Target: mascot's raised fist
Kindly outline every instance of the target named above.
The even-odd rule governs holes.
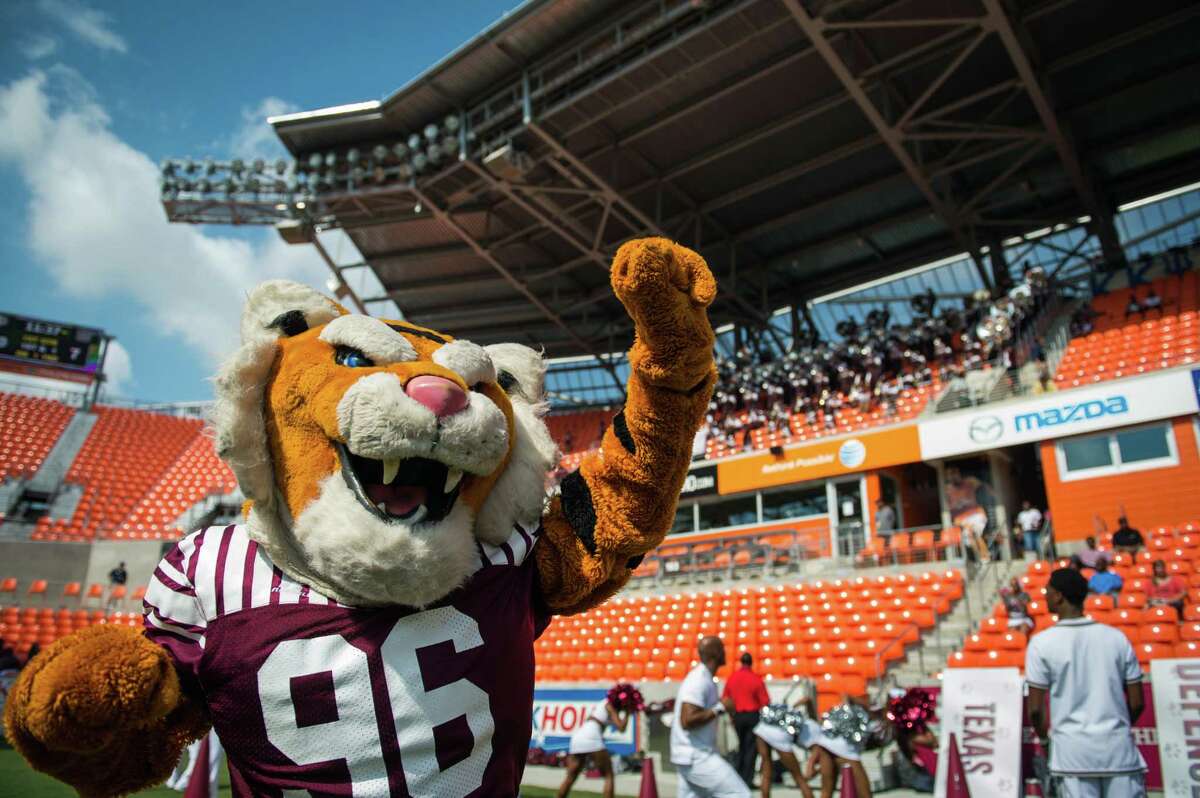
[[[246,523],[198,530],[179,542],[157,565],[145,597],[144,634],[110,626],[84,630],[52,646],[25,668],[11,691],[4,714],[8,738],[30,763],[90,796],[119,795],[162,781],[186,744],[213,726],[225,749],[235,796],[351,795],[477,798],[518,794],[531,730],[534,641],[554,615],[583,611],[611,597],[668,531],[715,377],[706,308],[716,292],[713,277],[698,254],[658,238],[625,244],[613,263],[612,286],[635,322],[626,402],[593,454],[548,497],[544,480],[559,457],[545,422],[544,362],[536,350],[517,344],[482,346],[406,322],[358,316],[302,284],[272,280],[251,291],[241,317],[241,344],[218,373],[212,424],[218,454],[231,466],[248,501]]]
[[[619,249],[614,260],[611,276],[613,290],[635,322],[637,341],[631,355],[653,382],[677,390],[694,388],[706,375],[706,369],[711,366],[713,335],[705,310],[716,296],[716,282],[707,265],[696,252],[662,238],[651,238],[628,242]]]

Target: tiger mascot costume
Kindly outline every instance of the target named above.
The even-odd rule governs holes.
[[[698,254],[660,238],[622,245],[613,262],[610,284],[636,325],[625,406],[606,431],[600,446],[548,501],[544,481],[558,454],[545,424],[544,362],[536,351],[514,343],[483,347],[417,326],[353,314],[305,286],[285,281],[266,282],[250,294],[241,323],[242,346],[218,372],[213,423],[218,454],[231,465],[248,500],[246,524],[195,531],[173,548],[157,566],[147,593],[143,631],[121,626],[91,626],[51,645],[23,669],[4,710],[8,739],[33,766],[94,797],[128,793],[164,781],[186,745],[213,725],[225,747],[236,796],[516,796],[531,732],[534,641],[555,614],[578,613],[614,595],[668,530],[714,382],[713,335],[706,313],[717,287]]]

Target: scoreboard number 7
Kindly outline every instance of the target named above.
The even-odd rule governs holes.
[[[337,634],[279,643],[258,671],[258,686],[268,740],[297,766],[344,760],[350,776],[353,797],[389,796],[390,791],[376,716],[393,718],[407,790],[410,795],[462,798],[480,787],[492,752],[490,739],[495,726],[487,693],[465,678],[431,690],[425,690],[416,651],[420,648],[450,641],[457,654],[484,645],[476,621],[452,607],[441,607],[400,618],[380,647],[388,706],[376,706],[367,654]],[[300,724],[292,697],[293,679],[327,674],[332,683],[337,716],[325,722]],[[464,717],[474,740],[470,755],[442,770],[435,748],[434,727]],[[305,796],[306,791],[288,791],[286,796]]]

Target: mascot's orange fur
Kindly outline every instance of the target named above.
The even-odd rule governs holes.
[[[668,529],[715,378],[707,311],[716,283],[699,255],[661,238],[624,244],[613,261],[611,285],[635,323],[627,401],[600,446],[548,501],[542,482],[556,455],[544,423],[543,364],[538,353],[517,345],[482,347],[409,325],[356,316],[301,285],[268,282],[250,295],[242,324],[242,346],[218,374],[214,425],[218,452],[233,467],[248,501],[247,524],[193,534],[159,565],[143,632],[112,626],[89,627],[48,647],[24,669],[9,695],[4,718],[8,739],[30,763],[92,797],[128,793],[163,781],[188,743],[214,724],[228,753],[236,794],[511,795],[517,791],[528,739],[533,639],[551,614],[580,613],[613,595]],[[257,663],[221,660],[234,647],[303,612],[305,620],[254,654],[264,660],[247,702],[229,700],[233,684]],[[206,599],[204,572],[242,573],[226,547],[236,547],[248,578],[261,567],[268,578]],[[338,634],[333,621],[389,634],[381,645]],[[506,692],[480,690],[497,672],[524,708],[505,714]],[[501,609],[517,620],[495,635],[475,615]],[[273,716],[242,721],[243,703]],[[362,692],[368,673],[391,692]],[[267,675],[282,672],[281,694]],[[469,741],[455,748],[452,731]],[[283,714],[271,708],[282,694]]]

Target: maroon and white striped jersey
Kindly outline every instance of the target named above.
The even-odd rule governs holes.
[[[508,541],[497,547],[479,544],[480,566],[464,586],[432,607],[420,611],[402,607],[356,608],[342,605],[287,577],[239,525],[194,532],[171,550],[156,569],[144,603],[146,634],[169,651],[183,677],[202,691],[226,751],[235,796],[430,796],[438,798],[517,795],[530,738],[534,665],[532,644],[548,620],[536,597],[534,559],[529,555],[542,530],[516,528]]]

